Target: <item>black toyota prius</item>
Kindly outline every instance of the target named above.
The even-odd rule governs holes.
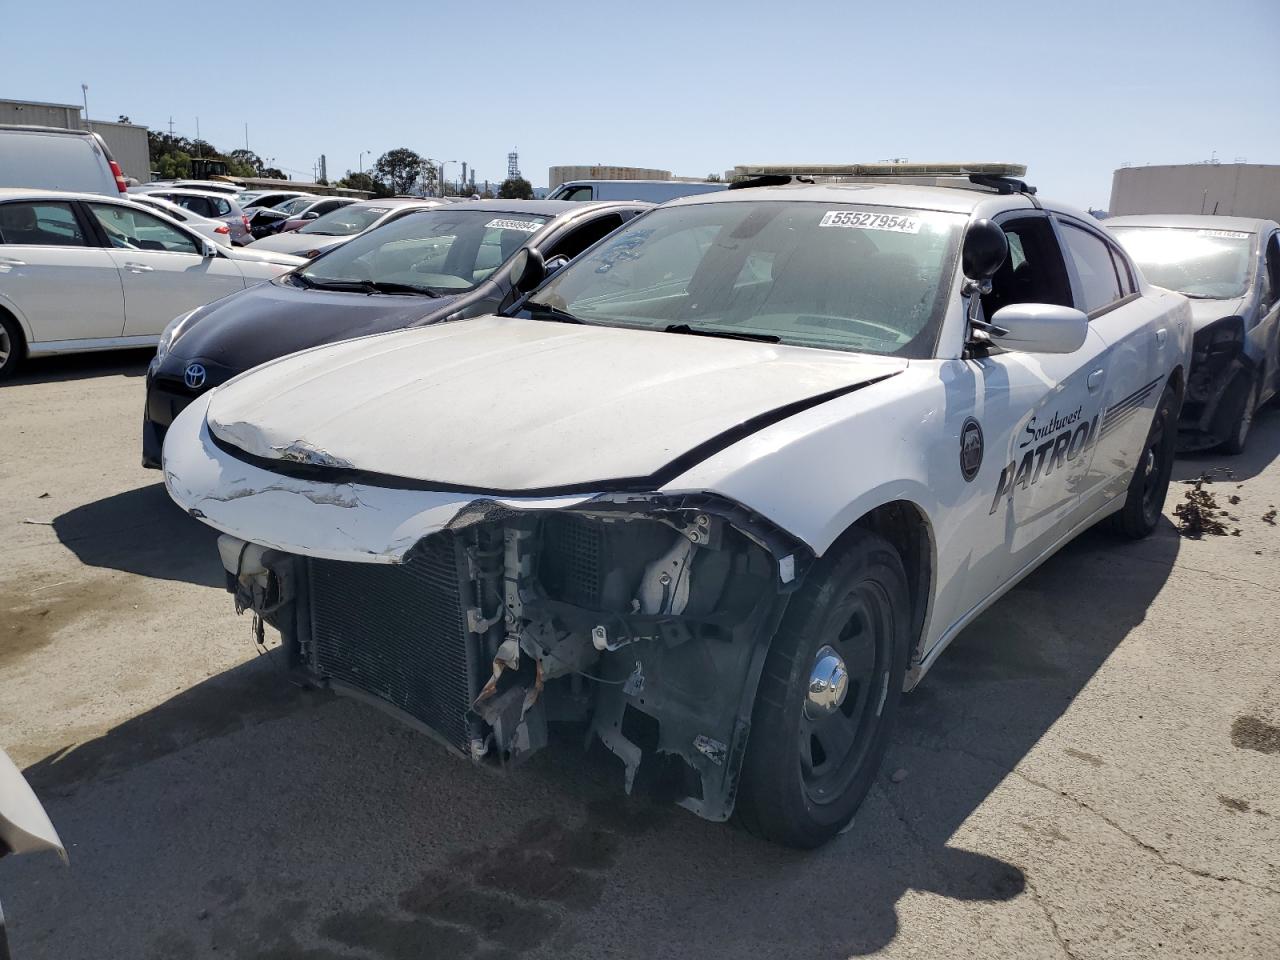
[[[148,371],[143,430],[143,466],[159,468],[164,434],[179,412],[198,395],[259,364],[312,346],[406,327],[477,316],[499,310],[515,300],[513,257],[522,248],[537,251],[551,268],[574,257],[652,205],[641,202],[603,202],[482,200],[462,202],[413,212],[337,246],[294,271],[196,309],[175,319],[165,330]]]

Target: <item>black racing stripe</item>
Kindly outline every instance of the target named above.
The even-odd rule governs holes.
[[[417,491],[460,492],[485,496],[518,497],[567,495],[578,493],[651,492],[663,486],[693,467],[737,442],[774,424],[829,401],[890,378],[901,371],[895,372],[792,402],[747,419],[695,446],[647,476],[605,479],[548,487],[511,489],[481,487],[410,478],[361,469],[323,466],[254,455],[221,438],[210,427],[209,436],[216,447],[237,460],[278,475],[328,484],[359,484],[365,486]]]
[[[1103,425],[1100,431],[1100,436],[1105,436],[1114,429],[1120,426],[1130,418],[1128,414],[1124,416]],[[1133,408],[1135,412],[1142,408]]]
[[[1151,394],[1155,384],[1148,386],[1138,393],[1118,402],[1108,409],[1104,419],[1104,427],[1113,420],[1125,416],[1131,412],[1141,408],[1145,399]]]
[[[1113,409],[1135,401],[1139,401],[1152,391],[1162,380],[1158,378],[1141,387],[1126,397],[1122,398],[1112,405]]]

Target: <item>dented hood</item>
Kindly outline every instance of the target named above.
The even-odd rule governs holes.
[[[284,358],[229,383],[212,394],[206,419],[211,433],[230,452],[283,470],[395,486],[398,480],[430,488],[514,493],[657,486],[663,479],[763,427],[807,407],[902,371],[907,361],[824,350],[667,333],[490,316],[333,344]]]

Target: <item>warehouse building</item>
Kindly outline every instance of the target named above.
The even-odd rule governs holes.
[[[549,167],[548,184],[551,190],[565,182],[579,180],[673,180],[671,171],[659,169],[608,165],[557,165]]]
[[[1124,167],[1114,171],[1109,211],[1112,216],[1158,213],[1224,215],[1265,218],[1280,221],[1280,165],[1233,163],[1201,163],[1195,164]]]
[[[83,123],[81,106],[63,104],[0,99],[0,124],[32,125],[68,129],[91,129],[102,137],[125,176],[143,183],[151,180],[151,169],[146,127],[138,124],[93,120],[90,124]]]

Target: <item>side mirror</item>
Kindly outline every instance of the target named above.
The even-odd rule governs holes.
[[[525,247],[517,251],[512,258],[511,276],[514,289],[521,293],[526,293],[538,286],[547,275],[547,268],[542,254],[536,250]]]
[[[1074,308],[1048,304],[1022,303],[1012,304],[997,310],[990,320],[989,334],[993,343],[1004,349],[1030,353],[1067,354],[1079,350],[1087,338],[1088,320],[1086,314]]]
[[[545,266],[545,275],[544,279],[553,275],[569,263],[569,257],[562,255],[557,255],[546,261]]]
[[[1004,231],[989,219],[980,219],[971,224],[966,232],[962,252],[962,269],[964,277],[977,281],[990,280],[1003,264],[1008,254],[1008,242]]]
[[[211,258],[215,258],[219,255],[217,246],[212,241],[206,240],[202,240],[201,252],[203,257],[207,259]]]
[[[308,211],[302,215],[301,219],[306,220],[311,220],[318,219],[321,214],[315,211]]]

